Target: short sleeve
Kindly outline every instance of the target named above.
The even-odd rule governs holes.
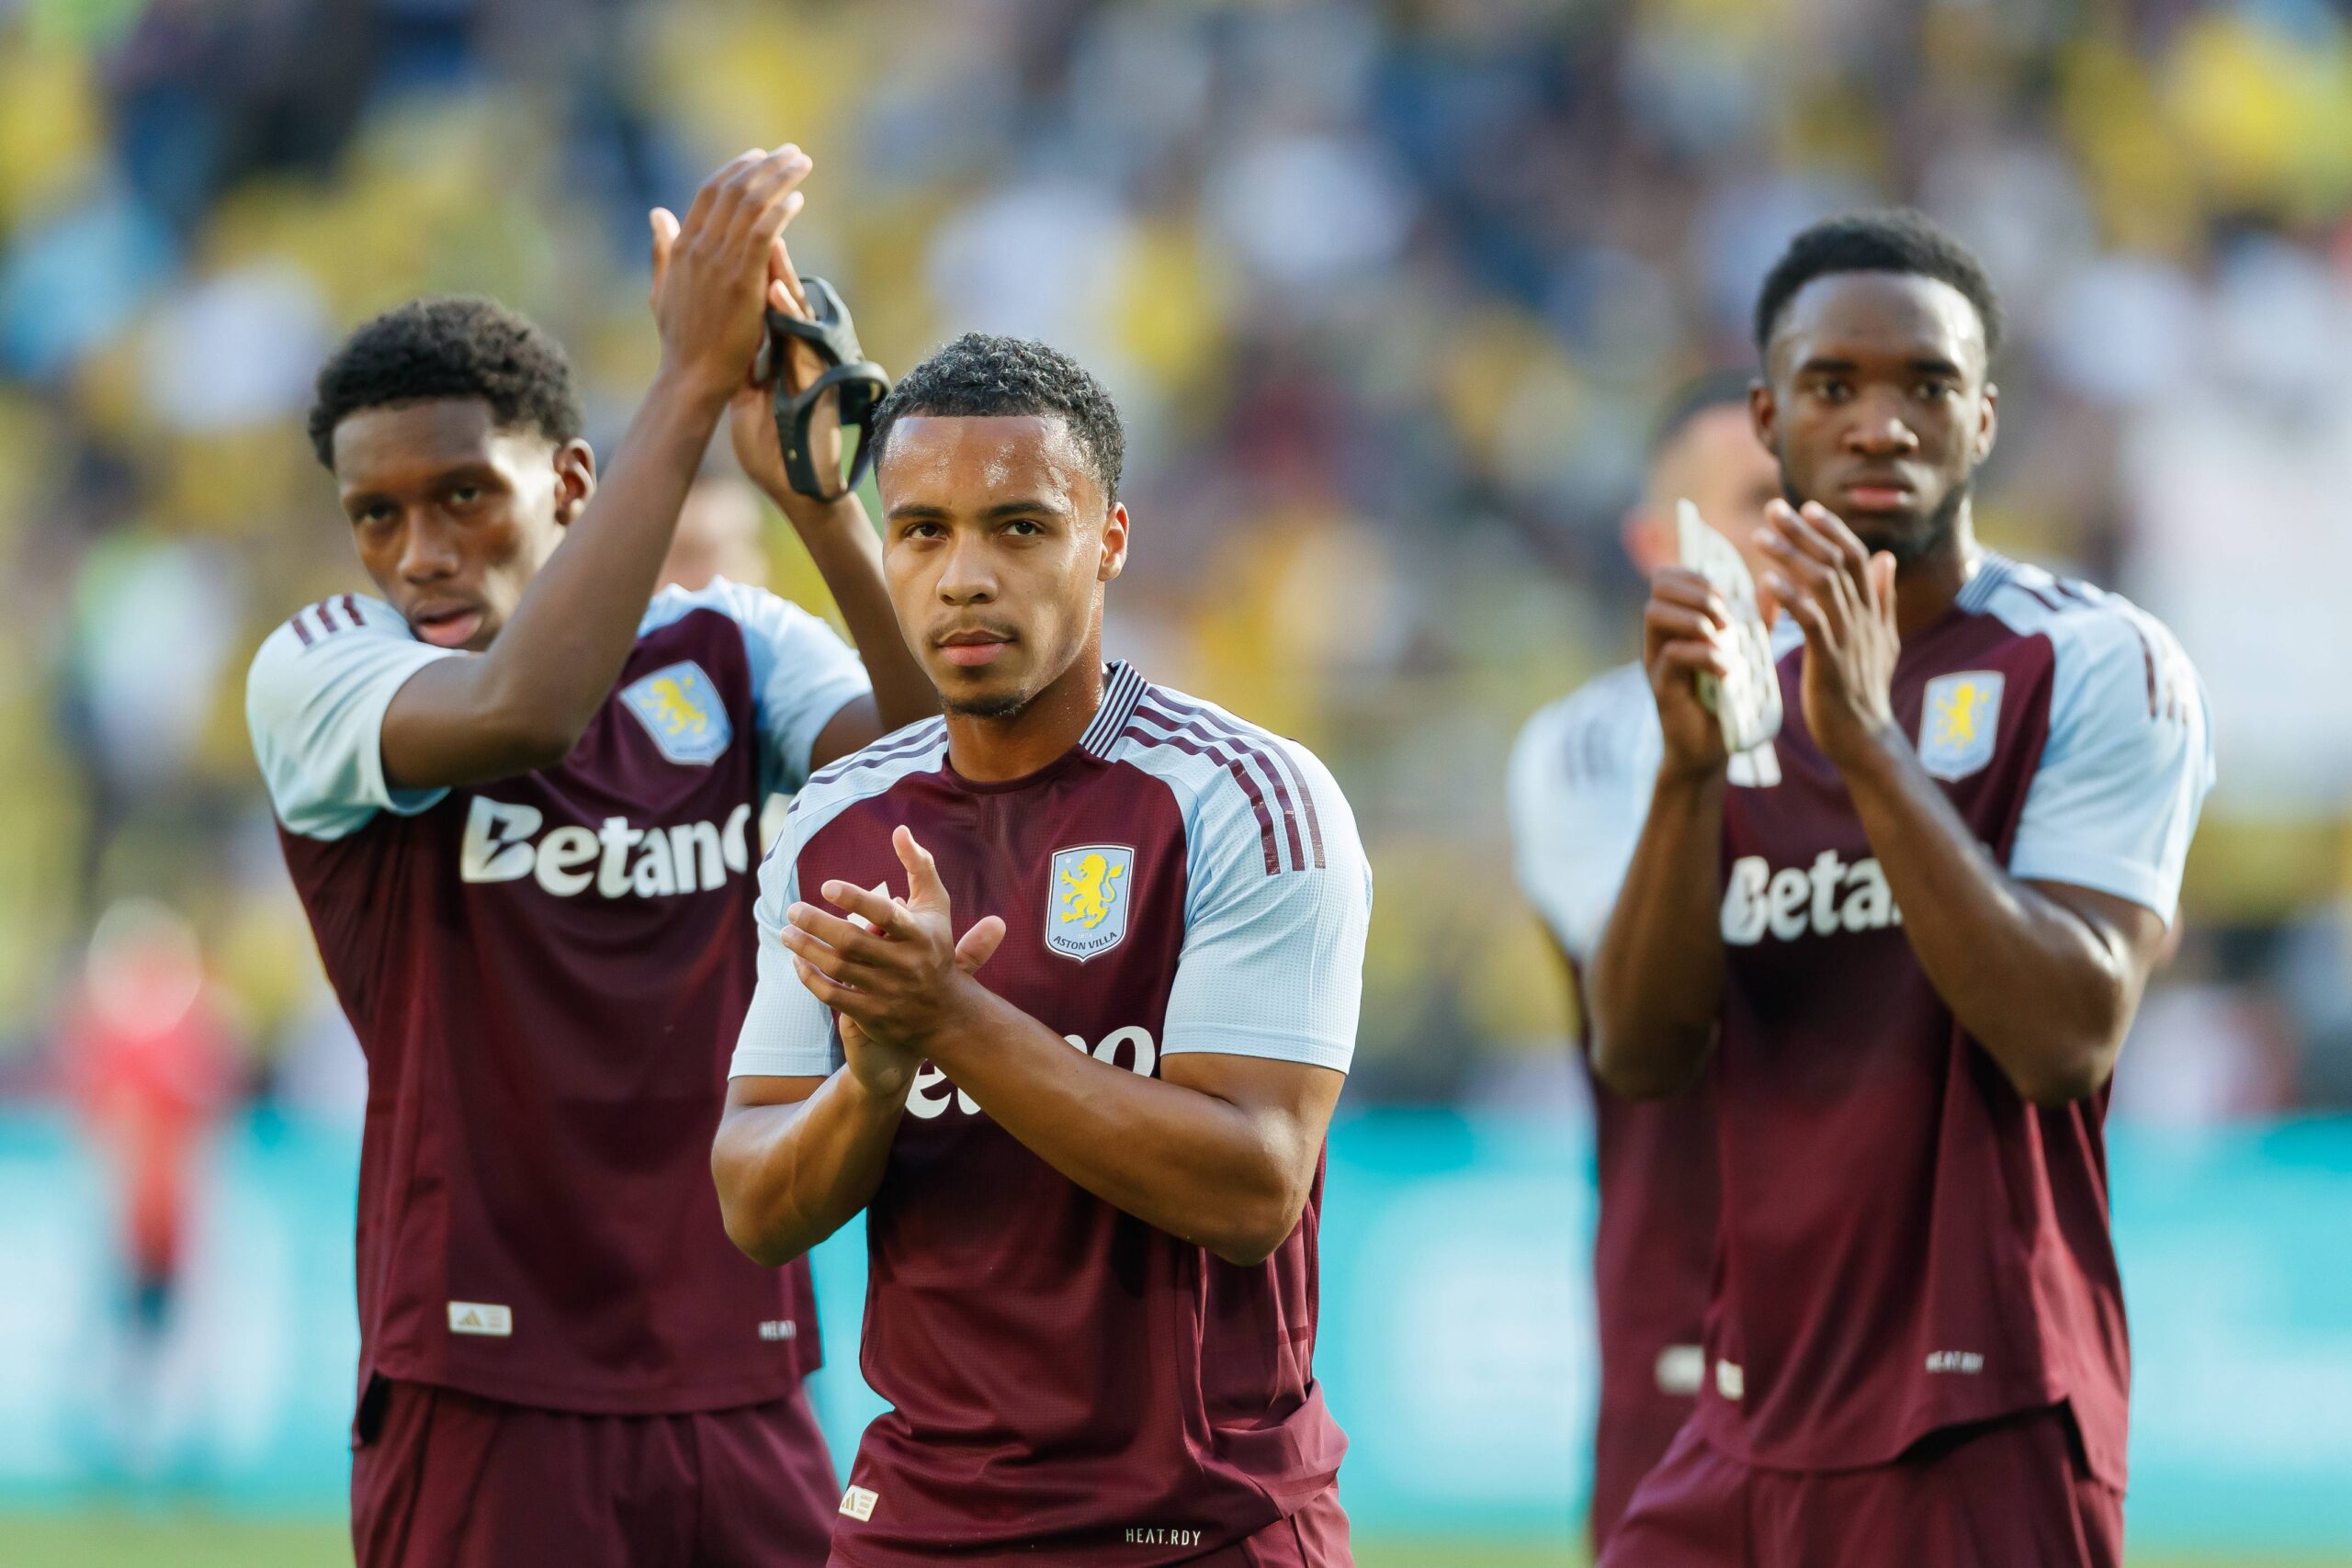
[[[398,690],[421,669],[436,660],[466,655],[417,641],[395,611],[379,601],[348,594],[305,609],[266,639],[248,671],[246,716],[254,752],[277,816],[290,832],[329,841],[358,830],[380,810],[409,816],[429,809],[448,793],[444,789],[395,791],[385,781],[379,747],[383,717]]]
[[[729,1069],[729,1077],[827,1077],[842,1061],[831,1010],[801,984],[781,937],[785,913],[798,897],[797,863],[802,839],[797,823],[787,817],[785,833],[760,869],[760,891],[754,908],[758,940],[755,990],[741,1028]]]
[[[1612,673],[1533,716],[1522,731],[1511,756],[1507,787],[1515,881],[1566,956],[1579,965],[1589,963],[1609,919],[1645,819],[1656,765],[1655,727],[1632,722],[1640,716],[1615,689],[1624,682]],[[1636,692],[1645,704],[1650,699],[1646,683]]]
[[[871,694],[871,681],[854,651],[821,619],[771,592],[738,587],[738,616],[745,639],[761,736],[774,789],[790,793],[807,782],[814,743],[827,724],[850,702]]]
[[[1165,1016],[1161,1050],[1168,1055],[1193,1052],[1254,1056],[1348,1070],[1351,1062],[1361,1003],[1363,967],[1372,895],[1370,873],[1347,802],[1319,761],[1295,744],[1271,740],[1291,783],[1305,791],[1310,808],[1300,864],[1278,850],[1272,871],[1258,816],[1238,790],[1215,790],[1202,801],[1189,828],[1191,874],[1184,939]]]
[[[2082,886],[2140,904],[2170,922],[2175,916],[2187,851],[2215,771],[2202,683],[2166,630],[2139,612],[2119,609],[2083,633],[2058,642],[2048,737],[2021,813],[2007,868],[2019,879]]]

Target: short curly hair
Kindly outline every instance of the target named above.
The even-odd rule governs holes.
[[[360,326],[331,355],[319,373],[307,428],[318,460],[332,470],[334,433],[343,420],[368,409],[446,398],[479,398],[487,402],[500,429],[535,428],[560,446],[580,436],[585,420],[566,355],[551,336],[528,319],[487,299],[427,297],[400,305]]]
[[[1988,357],[1999,349],[2005,322],[1997,294],[1982,263],[1966,246],[1923,214],[1908,209],[1887,209],[1847,215],[1820,221],[1797,234],[1766,276],[1756,303],[1752,326],[1758,353],[1768,353],[1771,337],[1792,298],[1807,284],[1826,275],[1859,272],[1887,272],[1921,276],[1947,283],[1968,299],[1981,321]]]
[[[900,379],[876,412],[872,436],[877,467],[897,421],[910,414],[952,417],[1057,415],[1066,421],[1102,489],[1106,503],[1116,498],[1124,460],[1125,429],[1114,401],[1102,384],[1071,357],[1040,342],[975,333],[963,334],[934,353]]]

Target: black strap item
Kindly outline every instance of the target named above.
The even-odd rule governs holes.
[[[865,358],[850,315],[837,292],[821,277],[807,276],[801,282],[813,319],[805,320],[772,310],[766,313],[770,333],[754,365],[754,379],[772,384],[774,415],[788,482],[796,492],[820,501],[835,500],[858,487],[872,458],[872,421],[892,384],[880,366]],[[845,441],[856,433],[847,474],[838,489],[830,488],[812,459],[811,425],[818,406],[828,391],[837,394],[839,423]],[[808,343],[829,366],[805,390],[790,394],[781,373],[788,347],[786,336]]]

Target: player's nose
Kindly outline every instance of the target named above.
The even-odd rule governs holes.
[[[952,539],[939,579],[939,594],[947,603],[961,604],[988,602],[996,596],[997,583],[989,553],[983,544],[960,534]]]
[[[424,581],[452,575],[462,562],[453,530],[435,524],[430,518],[410,517],[404,529],[400,566],[402,578],[413,581]]]
[[[1919,446],[1918,435],[1890,400],[1864,400],[1857,404],[1853,418],[1847,429],[1847,444],[1855,450],[1871,454],[1912,451]]]

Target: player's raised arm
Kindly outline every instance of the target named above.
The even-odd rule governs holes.
[[[794,490],[786,473],[769,386],[746,384],[736,391],[729,407],[729,437],[741,467],[788,519],[831,591],[865,667],[873,690],[848,701],[820,730],[807,760],[808,768],[821,767],[891,731],[939,711],[938,696],[900,633],[883,577],[880,542],[854,490],[830,500],[817,500]],[[812,463],[820,475],[840,472],[842,442],[836,402],[820,403],[810,433]],[[770,269],[784,291],[771,294],[771,307],[804,320],[811,315],[807,295],[781,236],[774,247]],[[776,372],[789,391],[800,392],[828,368],[814,348],[794,337],[779,359]]]
[[[684,496],[718,419],[746,376],[763,330],[773,243],[802,200],[796,188],[811,167],[806,154],[790,145],[738,156],[703,185],[683,222],[662,210],[653,214],[653,306],[662,342],[662,365],[601,488],[587,475],[571,480],[594,494],[486,651],[476,657],[433,660],[404,682],[385,710],[380,733],[383,774],[392,788],[414,790],[484,781],[550,765],[567,756],[616,679],[654,588]]]
[[[1728,610],[1702,577],[1677,568],[1657,572],[1645,618],[1645,659],[1664,733],[1664,752],[1641,833],[1590,969],[1589,991],[1593,1023],[1592,1059],[1595,1074],[1618,1093],[1643,1099],[1674,1093],[1695,1077],[1713,1044],[1724,970],[1717,912],[1718,863],[1728,759],[1718,723],[1698,700],[1693,678],[1702,671],[1723,676],[1730,670]]]

